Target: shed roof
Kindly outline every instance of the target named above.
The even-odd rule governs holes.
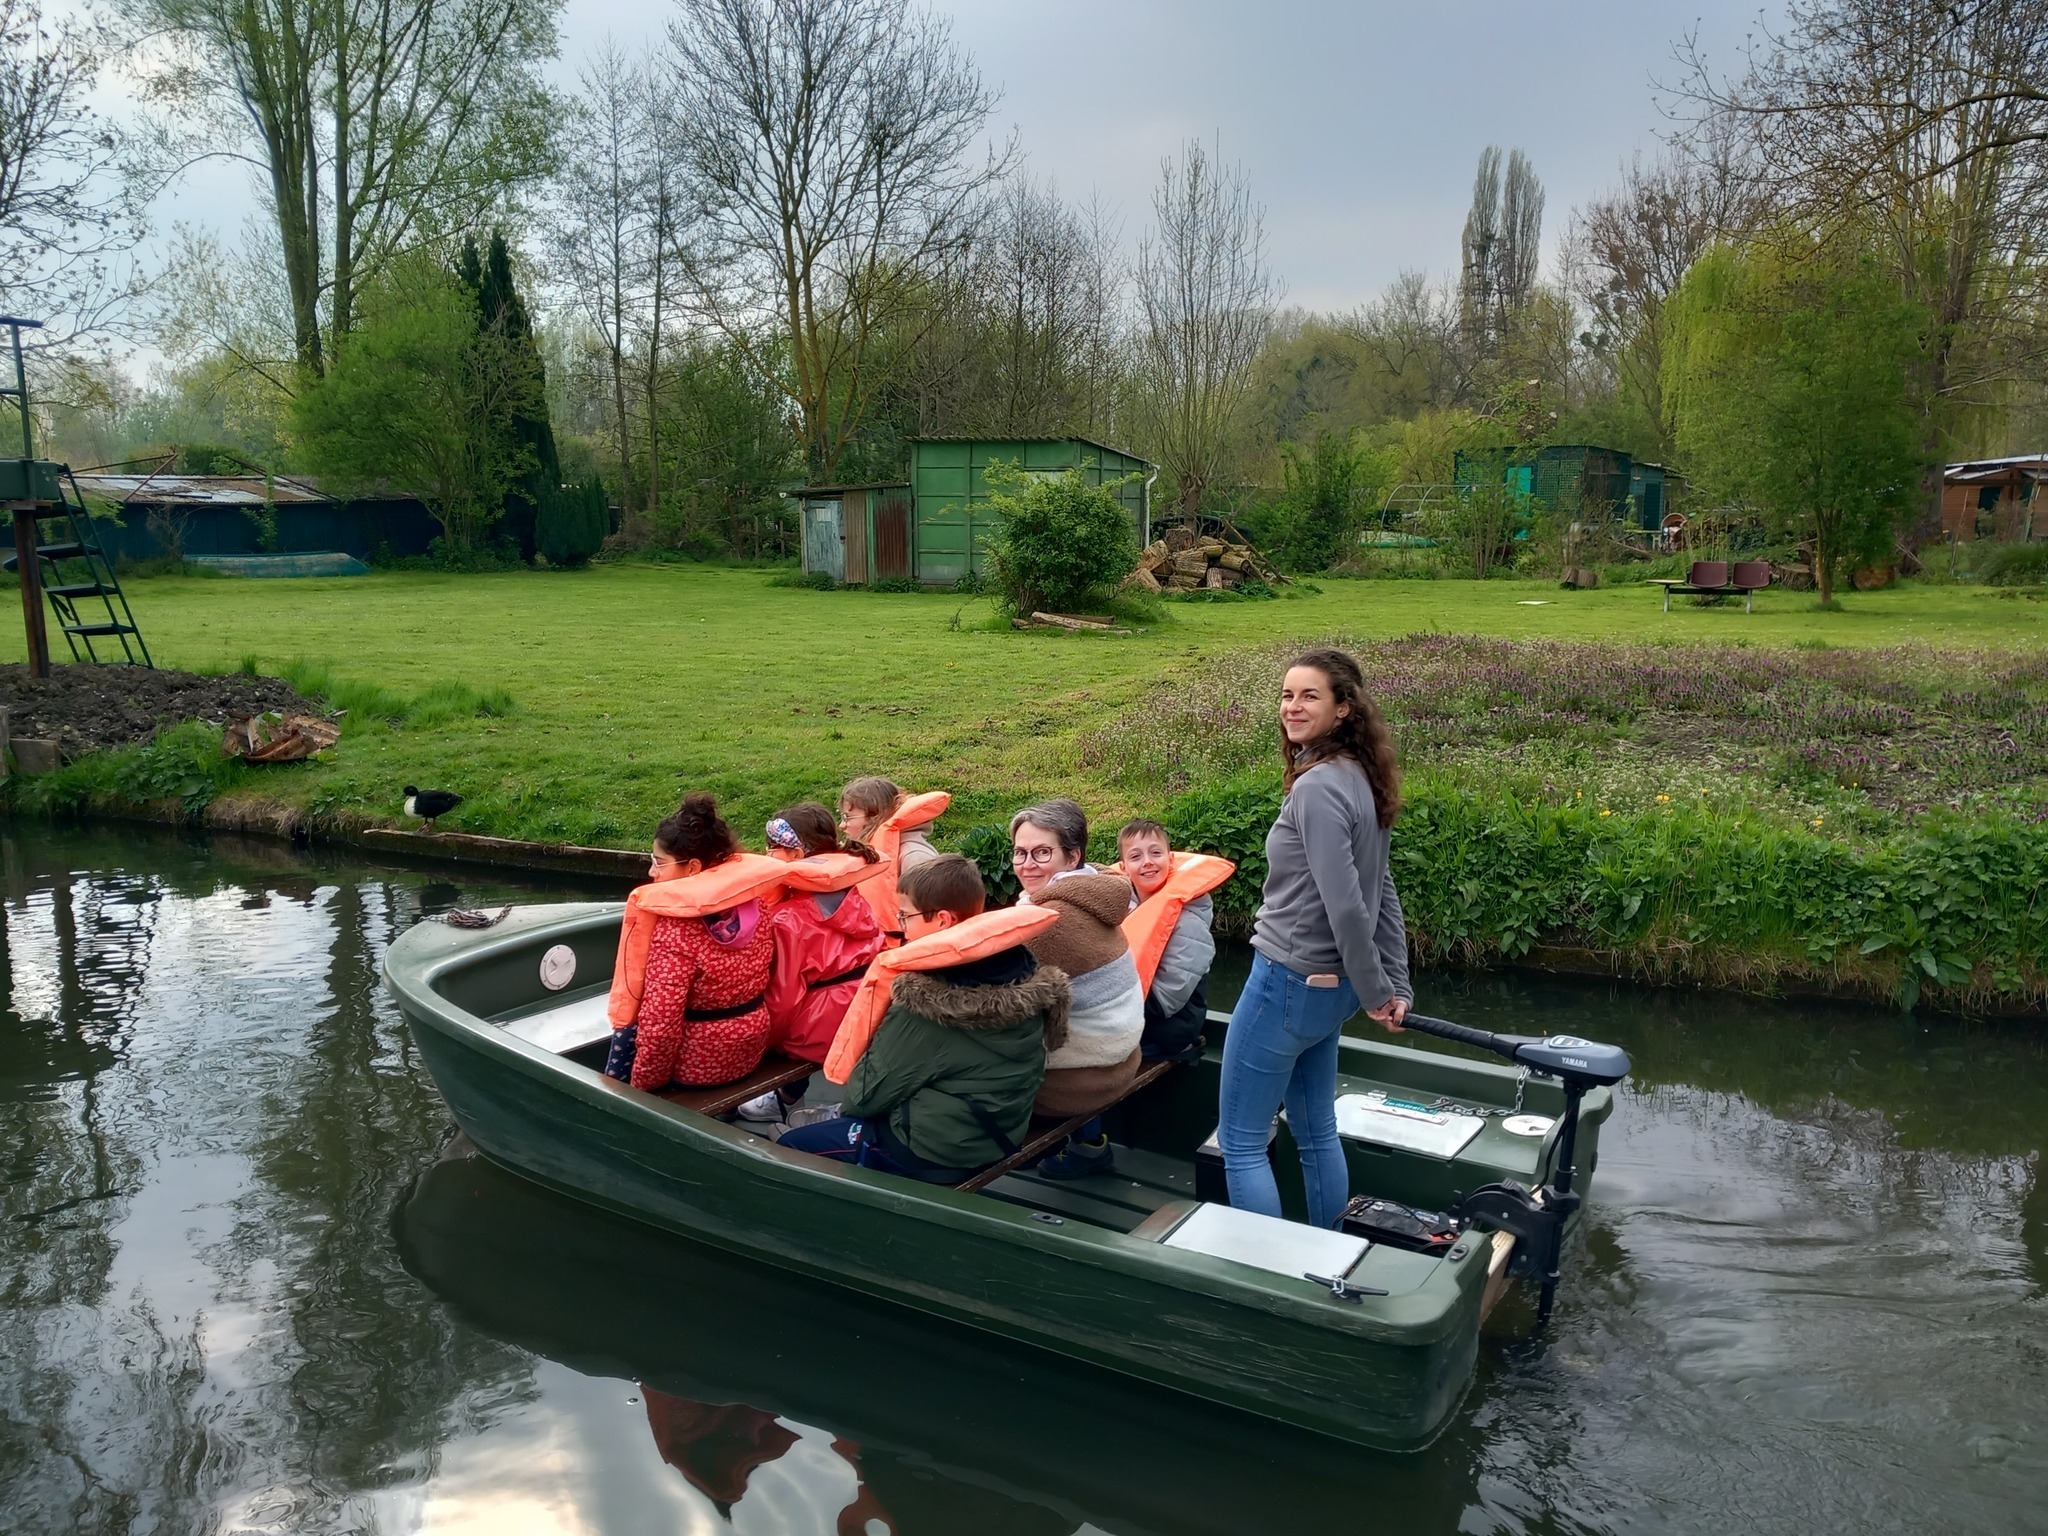
[[[781,494],[786,498],[839,495],[855,491],[910,489],[909,480],[892,480],[894,481],[853,484],[801,486],[784,490]]]
[[[260,476],[221,476],[82,473],[75,476],[80,491],[125,503],[130,501],[195,506],[260,506],[270,502],[280,504],[326,503],[334,499],[308,481],[275,476],[269,484]]]
[[[982,442],[1054,443],[1078,442],[1155,467],[1154,462],[1128,449],[1079,434],[1065,434],[1050,436],[992,433],[962,433],[958,434],[927,434],[909,438],[911,442],[965,443]]]

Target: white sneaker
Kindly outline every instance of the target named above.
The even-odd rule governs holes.
[[[740,1119],[752,1122],[767,1123],[785,1120],[787,1107],[776,1090],[772,1089],[741,1104],[736,1113]]]
[[[795,1129],[835,1118],[841,1113],[836,1106],[798,1106],[789,1107],[786,1120],[788,1128]]]

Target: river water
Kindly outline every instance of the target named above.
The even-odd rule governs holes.
[[[144,832],[0,829],[0,1288],[0,1527],[12,1532],[949,1533],[2048,1531],[2048,1031],[1514,977],[1424,977],[1430,1009],[1490,1028],[1565,1029],[1622,1043],[1634,1054],[1551,1332],[1533,1339],[1525,1302],[1504,1306],[1482,1346],[1480,1376],[1451,1429],[1426,1453],[1396,1458],[1316,1440],[764,1270],[579,1207],[468,1157],[376,976],[384,947],[424,913],[455,905],[606,893]]]

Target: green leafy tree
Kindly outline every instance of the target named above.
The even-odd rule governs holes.
[[[1350,432],[1323,431],[1310,442],[1281,445],[1285,489],[1280,510],[1278,555],[1288,567],[1305,572],[1325,571],[1353,554],[1374,491],[1388,480],[1388,458],[1361,445]]]
[[[491,429],[501,437],[499,452],[528,466],[507,488],[501,526],[530,564],[537,553],[537,530],[542,511],[560,491],[563,479],[546,400],[544,370],[528,311],[515,285],[508,246],[501,231],[494,231],[482,252],[473,239],[465,239],[455,271],[477,305],[479,333],[503,350],[511,367],[535,381],[532,391],[515,391]]]
[[[1914,493],[1920,464],[1907,376],[1923,335],[1924,310],[1903,300],[1874,260],[1859,251],[1723,245],[1696,261],[1675,295],[1664,392],[1674,411],[1676,440],[1693,481],[1714,496],[1761,508],[1782,534],[1811,545],[1819,599],[1829,604],[1843,569],[1886,557]]]
[[[1054,475],[1028,473],[1014,465],[991,465],[985,474],[993,493],[983,506],[995,523],[985,550],[986,565],[1011,606],[1019,613],[1076,608],[1114,588],[1135,566],[1138,550],[1130,512],[1114,495],[1115,483],[1091,487],[1078,469]]]
[[[439,264],[419,257],[402,262],[389,279],[365,294],[361,322],[335,354],[327,375],[296,397],[292,416],[301,458],[308,468],[344,484],[391,483],[429,499],[452,552],[480,548],[502,512],[507,493],[534,469],[534,458],[506,426],[519,411],[530,410],[540,388],[528,352],[500,329],[483,329],[473,292]]]

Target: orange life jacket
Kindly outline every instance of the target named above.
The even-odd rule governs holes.
[[[1145,992],[1150,992],[1163,953],[1187,904],[1218,889],[1233,876],[1237,868],[1232,861],[1213,855],[1175,851],[1170,853],[1167,879],[1157,891],[1143,899],[1120,924]],[[1120,864],[1109,867],[1117,873],[1126,873]]]
[[[691,875],[650,882],[634,889],[627,898],[607,1010],[612,1027],[621,1028],[636,1021],[644,986],[648,947],[658,918],[700,918],[731,909],[750,900],[769,900],[788,882],[793,863],[742,852],[721,863]]]
[[[886,854],[879,863],[871,863],[854,854],[836,851],[811,855],[799,860],[781,862],[784,884],[793,892],[824,893],[849,889],[872,880],[891,860]]]
[[[874,960],[848,1008],[823,1067],[829,1082],[844,1084],[873,1039],[889,1007],[894,978],[901,973],[940,970],[998,954],[1044,932],[1058,921],[1058,912],[1036,907],[1014,907],[981,913],[881,954]]]
[[[895,811],[874,828],[865,841],[884,858],[867,881],[863,882],[863,893],[886,935],[901,936],[898,915],[898,881],[903,833],[936,820],[950,806],[950,793],[943,791],[906,795]]]

